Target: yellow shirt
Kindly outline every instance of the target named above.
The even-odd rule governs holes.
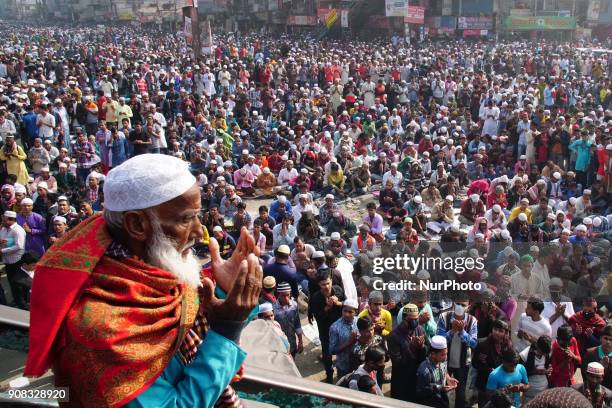
[[[378,321],[373,321],[373,323],[378,323],[382,320],[385,324],[385,327],[382,332],[382,336],[387,337],[392,329],[392,316],[390,312],[385,309],[381,309],[380,316]],[[365,309],[360,313],[359,313],[358,317],[369,317],[369,309]]]
[[[343,188],[345,179],[344,180],[344,175],[342,170],[337,171],[339,172],[333,173],[333,172],[329,174],[328,179],[328,183],[333,186],[339,188]]]
[[[509,216],[508,221],[509,222],[516,218],[517,218],[520,213],[524,213],[526,214],[528,223],[531,224],[532,222],[532,212],[530,208],[529,207],[524,210],[524,212],[519,206],[514,208],[511,212]]]

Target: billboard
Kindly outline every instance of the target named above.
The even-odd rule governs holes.
[[[407,0],[385,0],[385,15],[388,17],[402,17],[406,16],[407,6]]]
[[[293,16],[289,16],[288,19],[288,25],[303,26],[312,26],[316,25],[316,16],[301,16],[295,15]]]
[[[480,30],[489,30],[493,28],[494,21],[492,17],[457,17],[457,29]]]
[[[512,16],[506,17],[504,26],[509,30],[572,30],[576,28],[576,21],[575,17],[543,16],[530,17]]]
[[[419,6],[410,6],[410,4],[407,8],[407,12],[404,18],[404,23],[417,24],[423,24],[425,16],[425,7]]]

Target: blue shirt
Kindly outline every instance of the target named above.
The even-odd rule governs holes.
[[[518,364],[513,372],[509,373],[504,370],[502,365],[493,370],[489,376],[486,387],[488,391],[494,391],[503,388],[508,385],[528,384],[528,378],[526,369],[522,364]],[[516,408],[520,407],[520,392],[515,392],[511,394]]]
[[[285,211],[283,212],[282,213],[279,209],[280,203],[276,200],[270,205],[269,215],[278,223],[282,221],[281,217],[285,214],[292,214],[292,206],[290,202],[288,201],[285,202]]]
[[[353,331],[357,331],[356,318],[353,318],[352,323],[347,323],[342,317],[332,324],[329,331],[329,346],[330,354],[338,356],[336,358],[335,366],[340,370],[346,372],[350,370],[350,360],[351,346],[341,352],[340,347],[348,341],[350,336]]]
[[[468,332],[465,327],[460,333],[457,333],[463,343],[472,348],[476,347],[478,340],[477,334],[478,332],[477,327],[477,323],[476,319],[472,316],[473,323],[467,329],[470,331]],[[446,327],[446,317],[445,313],[453,313],[451,312],[444,312],[439,318],[437,326],[437,330],[436,334],[446,337],[447,341],[450,343],[452,341],[454,334],[450,327]],[[449,324],[450,326],[455,319],[454,312],[449,320]],[[466,312],[464,319],[466,322],[468,314]]]
[[[36,125],[37,115],[33,112],[29,112],[24,115],[22,119],[24,124],[26,136],[27,136],[29,141],[33,142],[34,138],[38,137],[38,126]]]
[[[291,267],[284,263],[275,262],[275,263],[265,265],[263,269],[263,273],[264,277],[269,276],[273,276],[277,283],[286,282],[291,286],[292,292],[292,296],[297,299],[298,295],[298,290],[296,276],[296,269]]]

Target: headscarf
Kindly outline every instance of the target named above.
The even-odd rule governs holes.
[[[11,194],[10,198],[7,201],[3,196],[1,199],[2,205],[3,205],[5,209],[12,209],[13,206],[16,202],[15,194],[15,190],[13,186],[9,184],[4,184],[1,189],[1,191],[9,190]]]

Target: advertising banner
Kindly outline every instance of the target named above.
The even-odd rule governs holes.
[[[599,16],[601,8],[601,1],[599,0],[592,0],[589,2],[589,6],[587,12],[587,20],[591,21],[595,21],[599,20]]]
[[[341,10],[341,27],[343,28],[347,28],[349,27],[348,10]]]
[[[494,21],[492,17],[457,17],[457,29],[480,30],[489,30],[493,28]]]
[[[425,19],[425,7],[419,6],[412,6],[408,5],[407,10],[406,17],[404,17],[404,23],[415,24],[423,24]]]
[[[407,10],[407,0],[385,0],[385,15],[388,17],[405,17]]]
[[[184,20],[184,30],[185,40],[188,45],[192,45],[193,40],[192,31],[192,25],[191,18],[185,15]]]
[[[288,25],[305,26],[312,26],[316,25],[316,16],[289,16],[288,19]]]
[[[575,17],[544,16],[526,17],[508,16],[505,20],[505,27],[509,30],[572,30],[576,28],[576,21]]]

